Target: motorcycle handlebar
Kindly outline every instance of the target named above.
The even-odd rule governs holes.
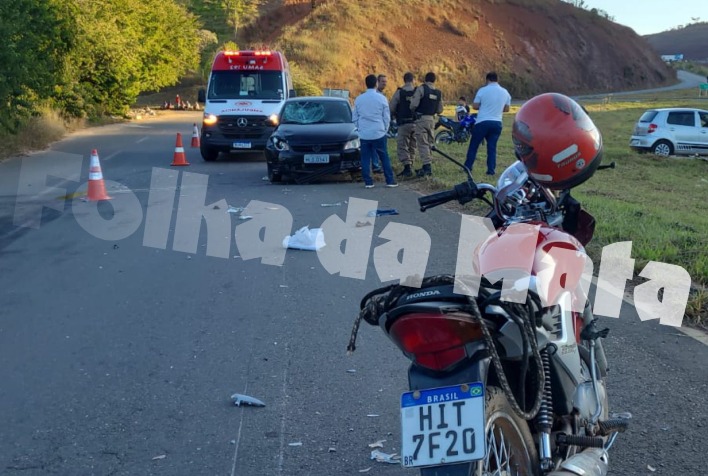
[[[453,189],[436,193],[418,198],[421,212],[425,212],[427,209],[435,207],[456,199],[461,204],[467,203],[477,196],[477,187],[475,183],[471,181],[466,181],[455,186]]]

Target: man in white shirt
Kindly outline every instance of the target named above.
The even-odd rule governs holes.
[[[367,90],[356,98],[353,113],[353,122],[357,125],[361,146],[360,152],[361,154],[362,174],[365,184],[365,188],[373,188],[374,184],[372,176],[372,159],[378,155],[381,160],[387,187],[397,187],[387,149],[387,133],[390,123],[390,111],[388,102],[385,96],[376,91],[377,79],[376,75],[368,75],[365,79]]]
[[[494,72],[489,72],[486,76],[486,85],[479,89],[473,101],[472,108],[479,111],[476,119],[466,157],[465,166],[471,170],[475,162],[478,149],[482,141],[486,138],[487,144],[487,175],[495,175],[496,161],[496,151],[497,143],[502,131],[502,116],[504,112],[508,112],[510,108],[511,97],[507,90],[498,84],[498,75]]]

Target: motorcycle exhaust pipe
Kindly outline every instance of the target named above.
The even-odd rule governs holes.
[[[563,462],[558,470],[549,473],[545,476],[606,476],[608,472],[608,457],[607,453],[604,449],[590,448],[574,455]]]

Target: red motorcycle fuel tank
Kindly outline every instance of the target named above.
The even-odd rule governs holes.
[[[505,277],[504,289],[509,289],[514,281],[529,276],[536,276],[540,295],[543,290],[543,298],[549,306],[557,303],[560,295],[565,291],[573,292],[579,288],[588,259],[582,244],[574,237],[563,231],[540,223],[520,223],[501,228],[482,243],[475,254],[474,270],[492,282]]]

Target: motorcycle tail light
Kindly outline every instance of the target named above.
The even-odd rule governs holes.
[[[389,330],[389,336],[404,353],[419,365],[433,370],[440,371],[446,370],[463,360],[467,355],[465,345],[471,342],[483,339],[482,329],[479,323],[471,321],[469,316],[462,314],[445,314],[411,313],[398,318],[391,326]]]
[[[573,322],[574,332],[576,343],[580,343],[581,341],[580,335],[582,331],[584,324],[584,319],[580,313],[573,313]]]

